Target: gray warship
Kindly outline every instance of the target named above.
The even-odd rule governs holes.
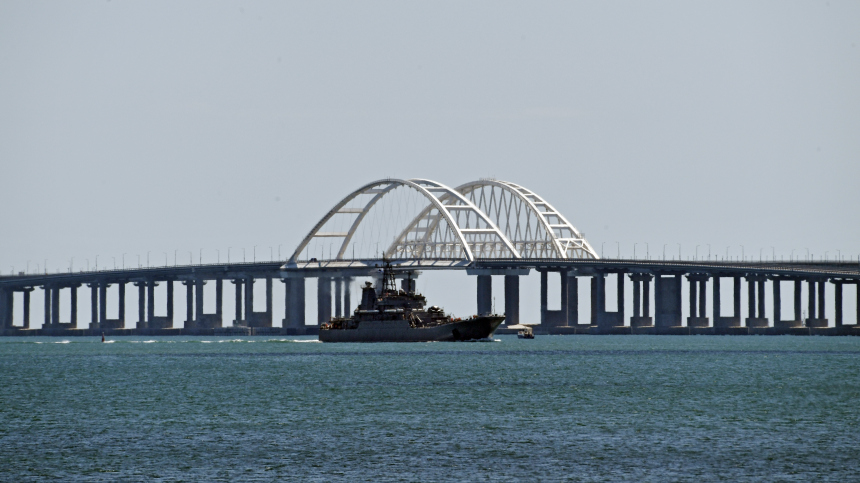
[[[463,319],[452,317],[436,306],[431,306],[425,310],[426,300],[423,295],[415,293],[414,289],[407,291],[397,289],[390,263],[385,262],[381,286],[376,288],[368,281],[362,289],[362,301],[351,317],[334,318],[320,327],[319,340],[323,342],[412,342],[480,340],[490,338],[504,319],[504,315],[476,315]],[[408,288],[414,287],[410,277],[404,285]]]

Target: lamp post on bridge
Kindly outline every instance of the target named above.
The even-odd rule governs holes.
[[[117,269],[116,264],[116,258],[114,257],[112,257],[113,261],[114,269],[115,270]]]
[[[775,262],[775,248],[774,246],[770,247],[772,248],[772,261]]]
[[[744,245],[740,245],[740,246],[742,249],[742,261],[745,261],[745,250]]]
[[[617,246],[617,259],[620,259],[620,244],[617,240],[616,242]]]
[[[793,254],[795,250],[796,249],[792,249],[791,252],[790,257],[790,261],[794,262],[793,261]]]
[[[663,248],[663,257],[662,257],[665,262],[665,251],[667,244],[664,243]]]
[[[163,266],[167,267],[168,265],[168,256],[167,252],[163,252],[163,253],[165,256],[165,265]]]
[[[256,260],[256,244],[253,248],[253,261],[255,264]]]
[[[199,251],[199,264],[203,265],[202,264],[202,248],[200,248]]]
[[[227,262],[229,265],[230,261],[230,251],[232,247],[228,247],[228,262]]]
[[[601,244],[601,258],[604,258],[604,248],[605,242],[604,240]],[[378,248],[378,243],[377,246]],[[378,252],[378,249],[377,250]]]
[[[94,270],[97,271],[98,271],[98,255],[95,256]],[[44,264],[46,273],[47,273],[47,270],[46,259]]]
[[[147,259],[146,257],[147,264],[147,268],[151,267],[150,266],[150,251],[147,251]]]
[[[243,263],[247,262],[246,261],[246,251],[244,247],[242,248],[243,256]]]
[[[216,249],[217,258],[216,259],[218,264],[220,264],[220,249]]]
[[[679,253],[679,259],[677,260],[681,261],[681,245],[682,244],[678,243]]]
[[[126,253],[123,253],[122,256],[122,268],[125,269],[124,260],[124,256],[125,258]]]
[[[634,259],[636,259],[636,251],[637,243],[634,243],[633,258]]]
[[[711,255],[711,244],[707,244],[708,248],[708,261],[710,261]]]

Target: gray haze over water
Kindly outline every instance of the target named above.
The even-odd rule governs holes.
[[[285,258],[322,215],[344,195],[368,181],[386,177],[426,177],[453,186],[485,176],[512,181],[536,191],[561,210],[605,256],[644,254],[646,242],[651,256],[674,255],[713,255],[781,256],[860,256],[860,224],[857,219],[860,141],[860,5],[856,2],[611,2],[450,2],[446,3],[358,2],[4,2],[0,3],[0,272],[75,269],[121,265],[164,264],[222,260],[248,259]],[[460,273],[422,277],[427,293],[461,314],[474,310],[473,280]],[[523,313],[537,313],[536,276],[524,282]],[[851,314],[854,296],[846,296],[846,313]],[[33,320],[39,321],[39,303],[34,301]]]

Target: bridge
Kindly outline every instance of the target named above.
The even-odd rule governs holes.
[[[582,233],[543,197],[515,183],[485,178],[455,187],[424,179],[387,179],[371,182],[348,194],[320,219],[285,262],[215,264],[43,274],[23,274],[0,277],[0,335],[146,334],[312,334],[331,317],[351,312],[351,280],[361,277],[378,277],[383,258],[390,261],[398,272],[403,290],[414,290],[415,278],[429,270],[460,270],[476,278],[476,314],[491,312],[493,276],[503,278],[506,326],[520,323],[520,278],[534,271],[540,275],[540,324],[535,331],[550,333],[734,334],[860,334],[860,261],[784,261],[718,260],[601,259]],[[846,324],[843,312],[843,286],[855,286],[858,303],[854,324]],[[284,317],[279,328],[274,322],[272,286],[275,279],[285,284]],[[31,292],[38,288],[43,292],[44,320],[38,329],[30,327]],[[305,320],[307,279],[317,282],[317,318],[311,325]],[[90,287],[91,319],[84,327],[78,320],[78,288]],[[132,328],[126,320],[126,285],[138,287],[138,317]],[[175,282],[186,286],[185,321],[179,328],[174,312]],[[224,281],[234,285],[235,317],[230,325],[223,312]],[[560,277],[560,310],[548,309],[549,276]],[[155,316],[155,286],[166,284],[166,316]],[[587,320],[579,306],[579,280],[589,282],[590,298]],[[215,313],[204,313],[204,284],[215,283]],[[265,310],[254,311],[254,282],[266,283]],[[107,288],[116,285],[118,310],[113,318],[108,315]],[[825,316],[827,283],[832,286],[834,313],[833,326]],[[616,283],[616,311],[607,311],[607,280]],[[60,290],[70,291],[68,320],[61,320]],[[627,280],[632,286],[632,314],[624,314]],[[782,314],[783,286],[792,300],[790,313]],[[723,306],[722,283],[731,283],[731,302]],[[687,285],[689,317],[683,320],[683,289]],[[741,311],[741,293],[744,282],[747,290],[746,318]],[[773,296],[768,319],[765,304],[767,284]],[[20,320],[14,318],[16,300],[23,305]],[[707,290],[712,293],[710,313],[707,306]],[[801,303],[806,292],[806,318]]]

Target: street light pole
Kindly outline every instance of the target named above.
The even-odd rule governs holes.
[[[665,262],[665,251],[667,244],[664,244],[663,247],[663,259]]]
[[[127,253],[123,253],[122,256],[122,268],[124,269],[125,267],[124,262],[124,258],[126,254]]]

